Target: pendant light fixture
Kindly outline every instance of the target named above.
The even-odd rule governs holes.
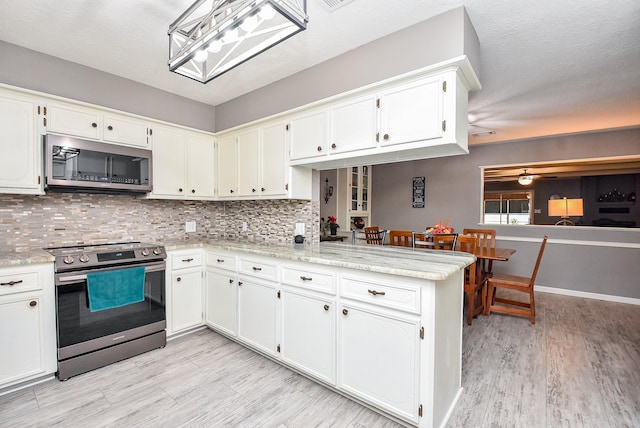
[[[305,30],[308,21],[306,0],[196,0],[169,28],[169,58],[168,63],[170,71],[205,83],[219,76],[297,33]]]
[[[527,174],[527,169],[524,169],[524,172],[519,175],[518,178],[518,183],[521,185],[525,186],[531,184],[533,181],[533,176]]]

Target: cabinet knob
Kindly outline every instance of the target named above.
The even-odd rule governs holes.
[[[244,285],[243,284],[243,282],[239,281],[238,282],[238,286]]]
[[[262,193],[263,192],[266,190],[263,186],[261,189]]]
[[[91,126],[95,128],[97,127],[97,123],[93,122],[92,124],[91,122]]]
[[[252,188],[252,192],[254,192],[255,194],[256,190],[255,188],[254,188]]]
[[[113,130],[113,126],[109,125],[107,128],[109,131]]]
[[[233,284],[234,280],[233,279],[229,279],[229,283],[232,284]]]
[[[348,310],[347,309],[343,309],[342,312],[345,316],[346,315],[348,314]]]
[[[234,190],[232,189],[231,188],[230,193],[234,193]]]
[[[318,152],[322,151],[322,147],[320,146],[318,146],[317,149]]]
[[[179,192],[183,192],[183,189],[181,188],[178,189]]]
[[[385,141],[389,140],[390,137],[389,134],[384,134],[383,138]]]
[[[179,277],[175,280],[177,280],[177,282],[181,282],[181,277]]]
[[[32,301],[29,303],[30,307],[34,307],[37,306],[37,301]]]
[[[329,310],[329,305],[325,304],[324,306],[324,310],[327,311]]]
[[[331,149],[336,149],[337,147],[338,146],[334,143],[332,143],[331,147],[333,148]]]
[[[196,190],[195,192],[195,189],[192,189],[191,193],[192,191],[192,194],[195,194]]]

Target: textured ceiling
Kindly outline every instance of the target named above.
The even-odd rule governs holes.
[[[469,108],[470,131],[495,130],[497,134],[485,137],[470,137],[471,144],[616,128],[640,126],[640,0],[541,0],[534,2],[517,0],[354,0],[330,14],[321,0],[308,0],[309,25],[307,30],[204,86],[167,71],[168,27],[193,0],[66,0],[62,2],[38,0],[1,0],[0,5],[0,40],[15,44],[98,69],[212,105],[216,105],[302,70],[378,38],[459,6],[465,7],[479,37],[481,48],[481,91],[471,92]]]

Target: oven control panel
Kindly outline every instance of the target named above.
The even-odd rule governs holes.
[[[50,252],[55,256],[55,268],[56,272],[68,271],[72,270],[115,265],[141,263],[158,260],[164,260],[166,257],[166,252],[164,247],[151,244],[138,244],[136,245],[131,245],[88,247],[80,247],[58,248]]]

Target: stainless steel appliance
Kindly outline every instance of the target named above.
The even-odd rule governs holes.
[[[55,293],[57,324],[58,368],[57,377],[62,380],[166,345],[165,277],[166,255],[164,247],[140,242],[129,242],[84,246],[46,248],[55,258]],[[144,268],[144,293],[141,301],[97,310],[90,306],[87,275],[102,272],[125,274],[133,268]],[[117,285],[106,282],[106,287]]]
[[[44,149],[45,185],[50,190],[72,190],[89,192],[94,191],[116,193],[143,193],[152,191],[152,150],[117,145],[52,134],[47,134],[45,138]]]

